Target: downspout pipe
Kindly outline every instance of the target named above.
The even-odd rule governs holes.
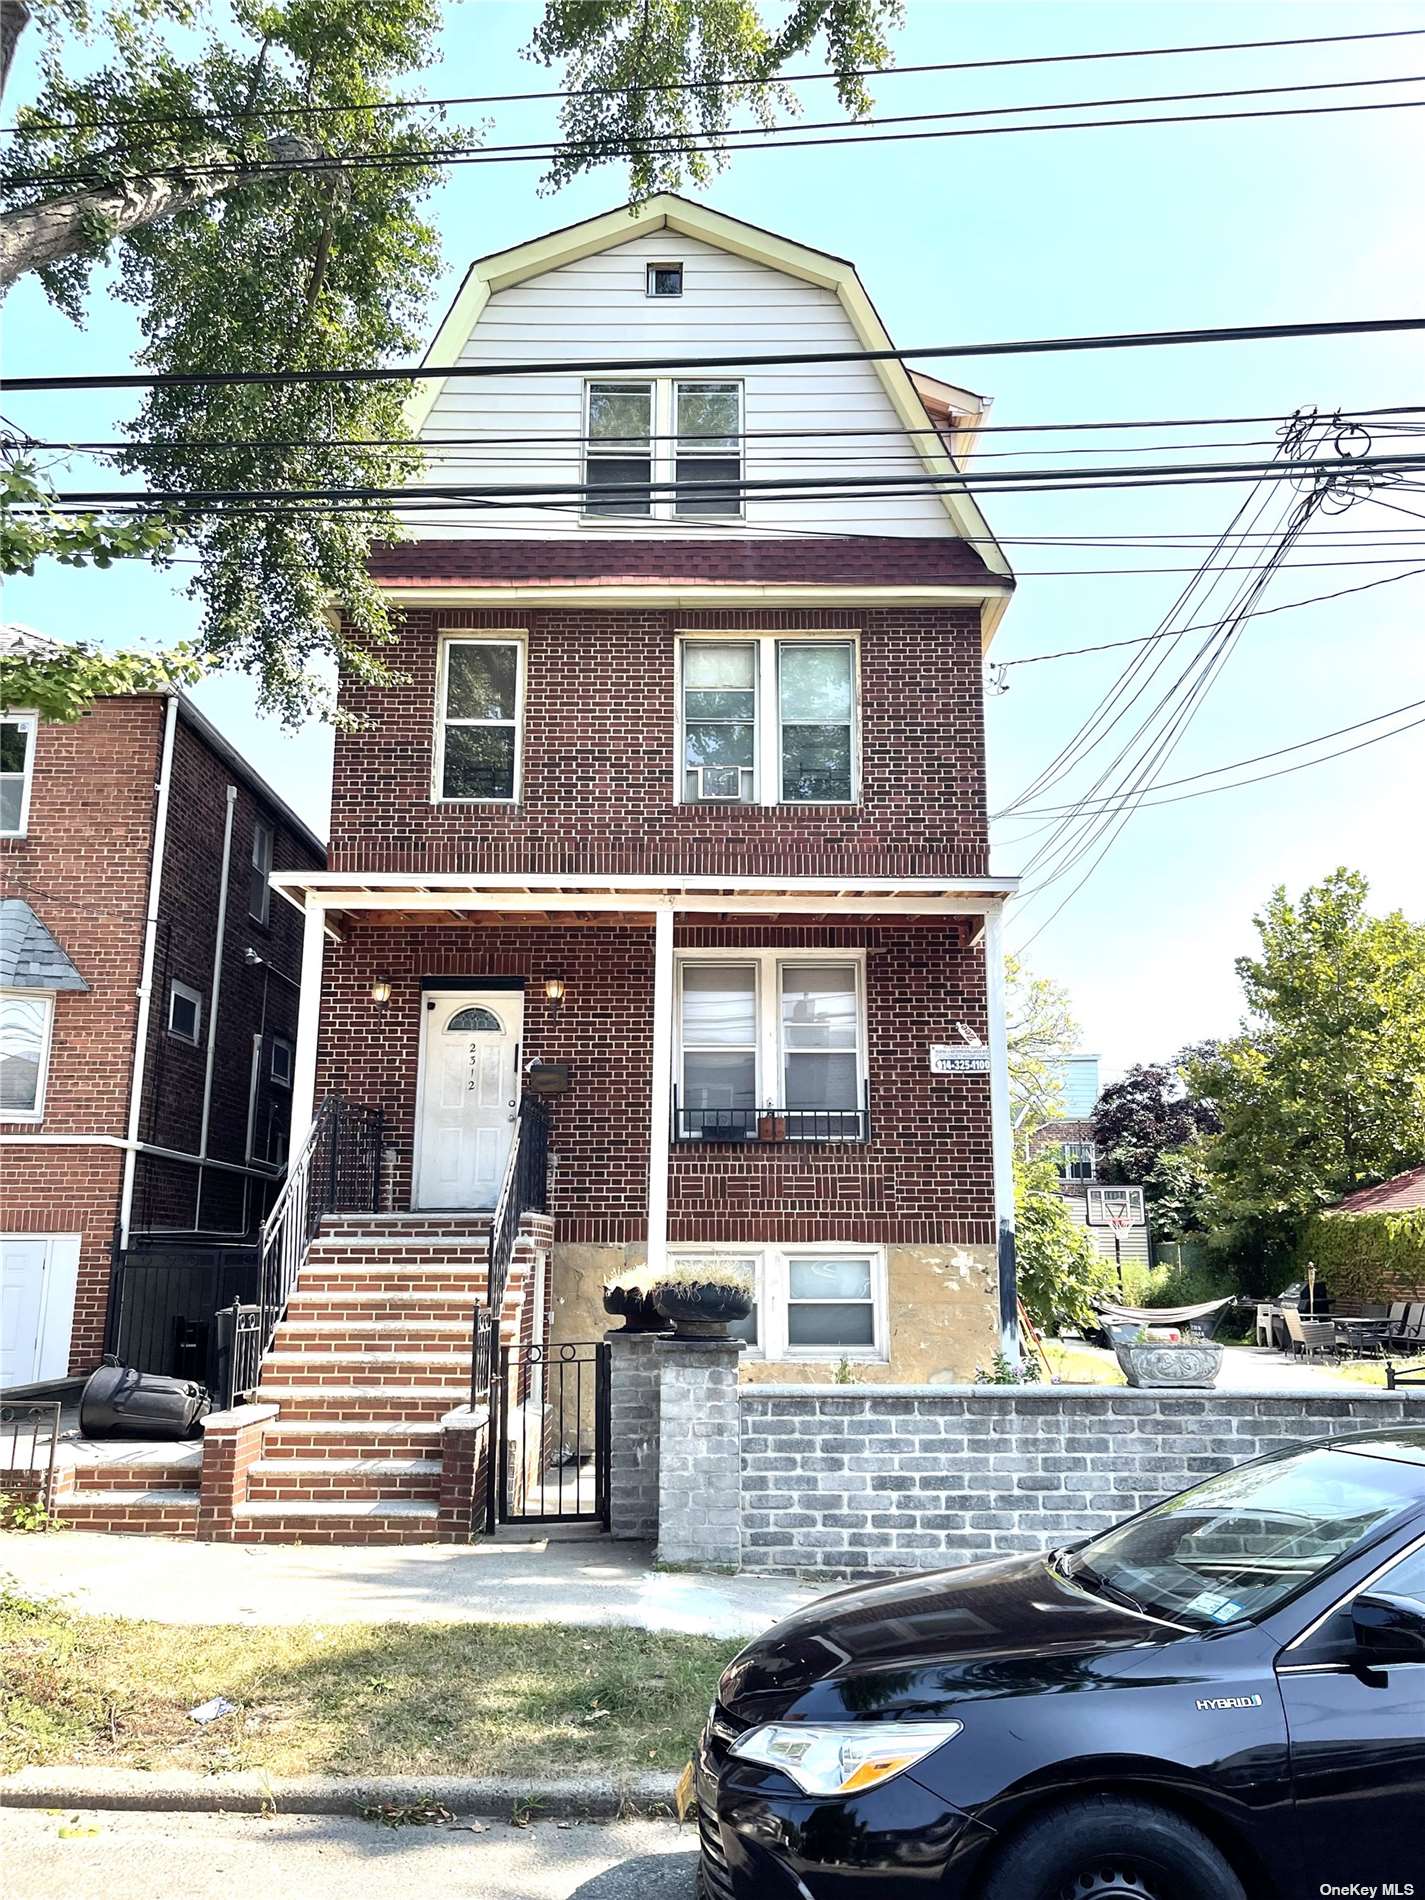
[[[167,701],[157,794],[139,987],[125,1160],[122,1180],[119,1225],[119,1248],[128,1249],[152,1002],[152,992],[172,778],[173,755],[179,703],[174,694]]]
[[[208,1158],[210,1115],[216,1053],[223,969],[233,830],[238,791],[235,785],[229,784],[226,789],[226,808],[208,1017],[207,1045],[199,1140],[200,1165],[198,1169],[194,1225],[195,1232],[201,1228],[203,1177],[202,1163]]]
[[[1012,1127],[1008,1069],[1003,902],[987,905],[983,938],[990,1059],[991,1130],[995,1216],[1000,1348],[1006,1359],[1017,1365],[1020,1361],[1013,1150],[1014,1132]]]

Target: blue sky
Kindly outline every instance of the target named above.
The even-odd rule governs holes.
[[[1425,164],[1424,113],[1396,112],[742,155],[705,195],[712,204],[855,260],[893,335],[901,344],[1411,314],[1425,311],[1418,191]],[[1088,1047],[1113,1071],[1232,1027],[1241,1007],[1231,959],[1254,945],[1250,916],[1277,881],[1295,889],[1345,862],[1369,875],[1376,903],[1421,914],[1424,729],[1290,777],[1137,815],[1089,884],[1032,943],[1031,963],[1070,988]],[[933,367],[994,397],[994,422],[1250,414],[1425,401],[1425,345],[1414,335],[965,361]],[[1424,576],[1250,624],[1165,774],[1174,778],[1309,737],[1425,696]],[[1425,26],[1425,7],[1375,5],[985,5],[913,0],[896,50],[901,63]],[[1425,39],[881,80],[880,110],[906,112],[1425,72]],[[1187,578],[1176,572],[1069,576],[1037,570],[1184,566],[1195,553],[1015,547],[1010,552],[1023,579],[993,649],[998,661],[1150,632]],[[434,203],[447,269],[431,305],[434,323],[468,259],[618,203],[624,180],[615,167],[542,198],[535,166],[454,169]],[[182,577],[131,567],[101,575],[50,568],[7,589],[5,616],[66,637],[169,642],[196,624]],[[1002,805],[1033,779],[1115,678],[1125,656],[1106,653],[1011,670],[1011,690],[989,703],[991,804]],[[1002,536],[1218,532],[1242,491],[1204,489],[990,498],[986,512]],[[7,373],[101,371],[126,364],[138,336],[131,313],[95,292],[88,329],[76,331],[24,282],[6,305]],[[317,728],[293,737],[256,718],[246,681],[220,678],[198,689],[199,703],[318,830],[327,813],[331,735]],[[469,0],[451,11],[443,61],[426,78],[431,94],[516,91],[549,83],[519,55],[539,7]],[[124,411],[103,395],[10,398],[6,413],[45,438],[107,433]],[[1405,571],[1400,565],[1313,567],[1273,578],[1264,606]],[[553,106],[498,107],[498,139],[536,139],[553,130]],[[1033,847],[1008,823],[997,836],[996,869],[1015,871]],[[1350,527],[1408,528],[1407,518],[1366,502],[1351,512]],[[1322,536],[1296,559],[1345,562],[1350,537]],[[1054,906],[1047,898],[1010,923],[1010,943],[1024,941]],[[1085,438],[1005,438],[989,446],[1078,447]],[[804,87],[807,117],[830,117],[828,88]],[[1151,431],[1112,439],[1116,453],[1166,439]],[[20,61],[11,98],[24,99],[31,71]],[[1203,430],[1204,442],[1270,431]]]

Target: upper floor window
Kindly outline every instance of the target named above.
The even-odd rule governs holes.
[[[40,1121],[43,1113],[54,1006],[53,995],[28,991],[8,991],[0,994],[0,1120]]]
[[[735,640],[685,638],[680,648],[680,797],[683,802],[850,803],[858,797],[858,759],[856,653],[852,640],[758,636]]]
[[[290,1040],[280,1035],[273,1035],[270,1054],[270,1076],[274,1084],[286,1088],[291,1087],[293,1067],[293,1046]]]
[[[36,714],[6,712],[0,720],[0,836],[20,837],[26,834],[33,771],[35,741],[38,721]]]
[[[660,519],[739,516],[742,512],[742,385],[734,381],[688,381],[659,378],[589,382],[586,401],[585,514],[595,516],[632,516]]]
[[[1092,1141],[1063,1142],[1060,1147],[1058,1170],[1061,1179],[1073,1181],[1093,1181],[1095,1177],[1096,1149]]]
[[[655,298],[677,298],[683,295],[683,265],[679,262],[649,263],[646,274],[646,295]]]
[[[518,798],[524,682],[524,643],[520,638],[448,638],[443,649],[440,720],[435,779],[437,799],[479,802],[514,802]]]
[[[201,1036],[202,998],[199,991],[176,979],[170,983],[168,1029],[170,1034],[181,1040],[198,1046]]]
[[[273,830],[266,822],[259,820],[254,823],[249,876],[248,901],[248,914],[259,923],[264,924],[268,921],[270,897],[269,879],[273,868]]]

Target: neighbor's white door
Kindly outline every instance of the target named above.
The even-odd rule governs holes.
[[[518,991],[429,995],[425,998],[415,1203],[421,1208],[494,1208],[514,1132],[518,1101],[523,997]]]
[[[78,1235],[0,1235],[0,1389],[65,1376],[68,1364],[79,1247]]]

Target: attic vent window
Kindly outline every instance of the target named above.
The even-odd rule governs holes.
[[[654,263],[647,266],[646,295],[657,298],[680,297],[683,293],[683,265],[679,263]]]

